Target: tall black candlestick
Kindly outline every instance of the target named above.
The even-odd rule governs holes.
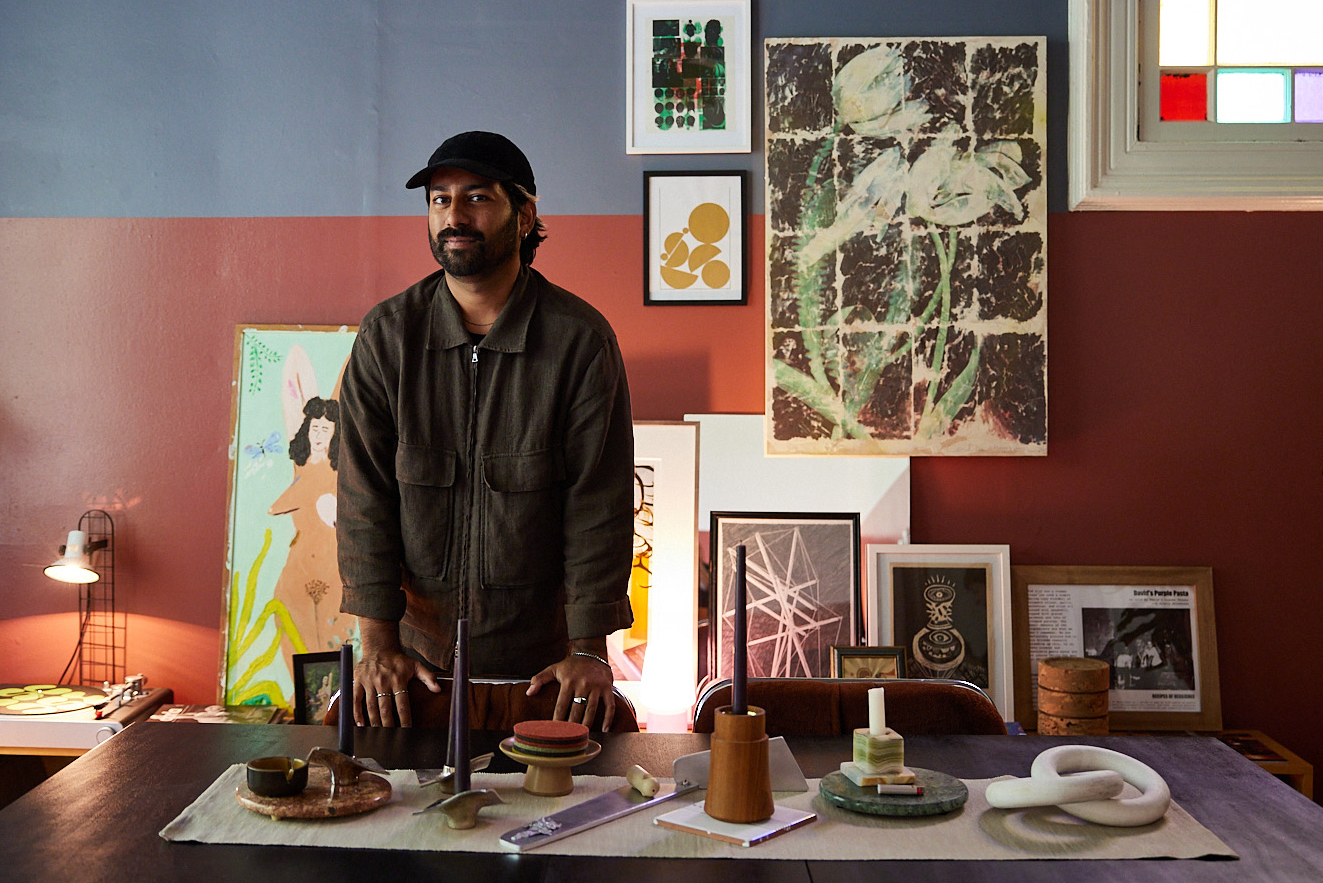
[[[340,651],[340,691],[338,724],[339,752],[352,757],[354,753],[354,682],[353,668],[354,662],[352,645],[342,644]]]
[[[732,682],[732,698],[731,713],[741,715],[747,713],[747,599],[746,576],[746,549],[744,545],[738,545],[735,550],[735,593]]]
[[[455,794],[471,790],[471,767],[470,750],[468,652],[469,624],[467,618],[460,618],[457,623],[456,651],[452,694],[454,713],[452,720],[454,736],[453,779]]]

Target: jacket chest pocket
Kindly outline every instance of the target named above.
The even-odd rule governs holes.
[[[486,489],[485,538],[483,557],[483,581],[490,586],[521,586],[559,581],[563,568],[562,488],[565,472],[563,457],[557,448],[529,453],[490,455],[483,459],[483,478]]]
[[[438,579],[446,576],[454,540],[456,453],[450,450],[429,446],[400,443],[396,449],[395,468],[400,495],[400,508],[404,563],[407,570],[415,575]]]

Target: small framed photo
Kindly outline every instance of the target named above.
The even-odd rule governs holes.
[[[860,646],[832,646],[832,677],[839,678],[893,679],[906,677],[905,647],[900,646],[878,647]]]
[[[312,653],[296,654],[292,656],[295,699],[294,724],[320,723],[329,707],[331,699],[339,689],[340,673],[340,654],[337,650]]]
[[[957,679],[970,682],[987,691],[1006,721],[1013,719],[1012,637],[1010,602],[1009,546],[1002,545],[868,545],[867,643],[906,647],[908,677]]]
[[[644,173],[644,245],[644,305],[747,304],[747,284],[748,225],[746,215],[748,176],[747,171],[650,171]]]
[[[751,148],[751,0],[627,0],[626,151],[631,154],[748,153]]]
[[[860,544],[860,517],[858,513],[766,513],[712,512],[710,562],[714,588],[714,680],[732,676],[735,593],[735,565],[737,548],[743,544],[746,550],[747,672],[749,677],[829,677],[832,672],[832,646],[858,643],[859,628]]]
[[[1112,667],[1108,699],[1110,728],[1117,730],[1177,730],[1214,731],[1222,729],[1213,593],[1212,570],[1207,567],[1113,567],[1023,566],[1012,568],[1012,605],[1015,624],[1016,718],[1028,728],[1037,724],[1037,670],[1040,659],[1058,656],[1079,656],[1102,659]]]

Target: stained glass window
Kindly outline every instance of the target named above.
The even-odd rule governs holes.
[[[1159,10],[1158,63],[1160,69],[1159,116],[1162,121],[1208,121],[1216,123],[1323,123],[1323,29],[1323,2],[1319,0],[1161,0]]]

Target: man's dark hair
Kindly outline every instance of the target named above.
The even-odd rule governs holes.
[[[537,217],[532,231],[525,236],[520,245],[520,255],[521,263],[526,266],[533,263],[538,246],[546,239],[546,228],[541,218]],[[511,181],[500,182],[500,185],[505,191],[516,214],[525,203],[536,201],[534,197],[523,188]]]

